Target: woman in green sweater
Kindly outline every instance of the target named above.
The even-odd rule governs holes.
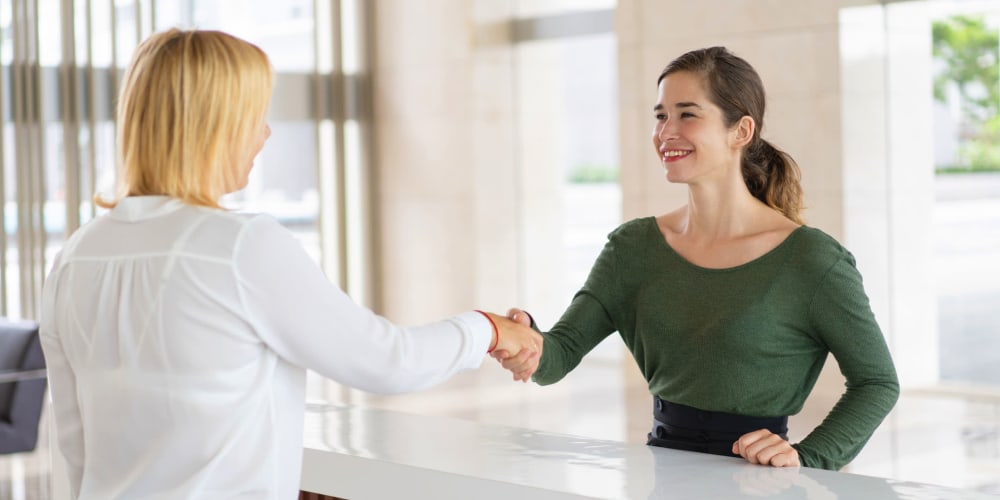
[[[561,379],[599,342],[617,330],[635,358],[654,397],[654,424],[647,444],[740,457],[754,464],[839,469],[853,459],[897,401],[899,388],[891,357],[864,290],[851,253],[822,231],[803,225],[799,213],[802,206],[799,169],[791,157],[760,137],[765,109],[764,87],[756,71],[745,61],[720,46],[688,52],[670,63],[659,76],[652,142],[669,182],[688,185],[688,203],[668,214],[629,221],[611,233],[586,282],[559,321],[545,335],[542,356],[495,354],[504,366],[545,386]],[[787,442],[787,416],[799,413],[830,352],[846,378],[846,391],[824,421],[799,443]],[[510,314],[525,323],[531,317],[515,308]]]

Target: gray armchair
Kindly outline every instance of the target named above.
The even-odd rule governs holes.
[[[27,452],[35,449],[47,381],[46,376],[45,363],[40,343],[37,322],[14,322],[0,318],[0,454]]]

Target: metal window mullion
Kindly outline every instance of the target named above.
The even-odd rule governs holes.
[[[97,142],[97,120],[96,116],[97,110],[97,89],[93,59],[93,42],[94,38],[93,23],[92,0],[86,0],[85,4],[86,12],[87,52],[87,60],[85,68],[85,76],[88,92],[86,100],[88,127],[88,139],[89,143],[88,154],[88,167],[87,171],[89,188],[88,199],[92,197],[97,188],[96,158]],[[89,218],[93,219],[96,215],[96,205],[90,200]]]
[[[24,313],[24,285],[23,273],[27,266],[27,256],[24,251],[27,232],[25,221],[25,199],[27,192],[25,170],[31,169],[27,134],[26,129],[28,118],[27,114],[26,89],[27,72],[26,39],[24,31],[30,28],[26,20],[24,0],[14,0],[12,4],[12,31],[13,55],[12,62],[13,112],[15,151],[14,180],[15,184],[16,224],[15,230],[18,262],[18,286],[20,301],[20,315]]]
[[[30,95],[29,102],[33,109],[33,121],[32,132],[35,162],[29,177],[32,189],[31,209],[29,213],[31,224],[32,236],[30,242],[31,266],[28,270],[29,282],[27,302],[23,304],[26,318],[37,318],[38,304],[41,294],[41,288],[44,281],[46,238],[44,208],[46,199],[45,178],[45,163],[44,104],[41,93],[43,83],[40,56],[40,44],[38,2],[29,2],[33,8],[31,14],[34,28],[29,32],[31,36],[32,69],[31,73],[33,81],[28,90]]]
[[[77,70],[76,47],[75,12],[75,0],[63,0],[61,12],[61,28],[62,60],[60,65],[61,119],[63,127],[63,150],[64,158],[63,167],[65,179],[65,192],[64,199],[65,221],[64,236],[67,237],[79,227],[80,219],[79,211],[81,194],[80,157],[80,147],[79,143],[80,121],[79,103],[77,98],[79,90],[79,80]]]
[[[115,1],[110,0],[111,10],[111,66],[108,70],[108,84],[111,88],[111,103],[117,102],[118,86],[118,14],[115,10]],[[114,156],[115,166],[115,182],[118,183],[118,155],[116,152]],[[111,111],[111,123],[118,124],[118,115],[113,108]],[[118,141],[116,132],[115,141],[115,147],[117,152],[117,145]],[[117,132],[117,124],[115,129]]]
[[[37,245],[36,206],[36,172],[40,169],[39,122],[37,96],[35,91],[40,83],[40,66],[37,60],[37,9],[32,11],[32,0],[14,1],[14,66],[18,76],[14,79],[16,114],[15,118],[17,207],[17,238],[19,274],[20,313],[22,317],[34,317],[34,309],[36,282],[35,270],[37,266],[36,251]]]
[[[10,72],[0,64],[0,316],[7,316],[7,249],[8,243],[6,225],[6,118],[5,108],[6,94],[3,84],[3,73]],[[0,35],[0,55],[3,50],[3,37]],[[13,75],[9,77],[12,84]]]
[[[135,29],[136,43],[138,44],[143,39],[142,20],[142,0],[134,0],[134,11]]]
[[[152,34],[156,30],[155,23],[156,18],[155,7],[155,0],[135,0],[136,43],[136,45],[140,44],[144,39]]]
[[[313,56],[312,89],[315,105],[314,104],[315,113],[313,126],[316,140],[315,148],[316,162],[315,180],[319,197],[319,213],[317,214],[320,252],[320,266],[332,281],[340,283],[339,276],[331,276],[331,265],[329,261],[327,223],[325,215],[324,176],[322,171],[325,159],[322,148],[323,134],[322,123],[325,117],[328,106],[328,94],[323,91],[324,88],[319,49],[322,26],[319,19],[320,5],[321,0],[313,0]]]
[[[375,142],[373,122],[374,118],[372,94],[374,87],[374,81],[372,77],[374,40],[374,10],[373,2],[359,0],[357,9],[358,23],[359,67],[355,80],[356,88],[360,91],[355,94],[356,119],[358,123],[361,145],[360,157],[361,169],[364,174],[362,185],[366,198],[364,205],[366,211],[363,215],[363,224],[367,246],[367,260],[365,274],[370,284],[366,287],[370,307],[381,309],[383,305],[383,297],[381,293],[381,274],[381,232],[378,223],[380,211],[379,184],[378,171],[373,167]]]
[[[341,0],[332,0],[330,25],[332,31],[330,40],[331,44],[332,64],[326,90],[331,97],[328,111],[334,124],[334,165],[337,189],[336,199],[331,201],[337,204],[338,249],[339,267],[341,271],[341,286],[347,293],[351,293],[349,279],[349,268],[352,258],[348,250],[348,229],[345,136],[345,126],[346,118],[344,102],[343,41],[343,31],[341,27],[342,5]]]
[[[332,38],[337,30],[335,21],[339,18],[339,1],[314,0],[313,4],[314,10],[314,46],[313,95],[316,102],[315,124],[316,136],[316,179],[319,201],[318,227],[320,235],[321,265],[330,279],[338,284],[343,290],[348,291],[348,275],[346,265],[346,233],[343,197],[344,185],[342,122],[336,119],[335,93],[330,89],[337,85],[334,81],[339,62],[336,49],[338,42]],[[334,149],[332,159],[324,154],[324,144],[332,140]],[[333,121],[333,137],[327,137],[323,123],[328,120]],[[323,47],[322,32],[331,34],[330,46]],[[321,60],[321,54],[327,53],[320,48],[329,48],[331,60]]]

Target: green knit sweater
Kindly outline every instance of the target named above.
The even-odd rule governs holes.
[[[543,354],[533,380],[541,385],[555,383],[578,365],[584,355],[612,332],[618,331],[648,382],[650,392],[666,400],[706,410],[762,417],[798,414],[819,375],[828,353],[833,353],[846,379],[846,391],[824,421],[796,445],[802,465],[837,470],[854,458],[896,402],[899,388],[894,366],[882,334],[873,315],[852,255],[832,238],[818,229],[802,226],[776,248],[751,262],[728,269],[699,268],[676,253],[665,241],[654,217],[628,221],[611,233],[586,282],[559,321],[545,335]]]

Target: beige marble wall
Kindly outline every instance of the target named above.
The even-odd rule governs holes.
[[[905,379],[926,382],[933,368],[933,307],[925,274],[905,273],[926,263],[928,246],[912,208],[927,201],[930,185],[927,175],[907,176],[904,165],[922,161],[908,142],[929,140],[911,96],[886,85],[883,50],[842,62],[841,45],[847,35],[861,50],[876,44],[882,24],[864,25],[864,18],[845,16],[844,8],[878,3],[860,0],[709,0],[703,1],[619,0],[616,14],[619,66],[619,135],[624,219],[665,212],[685,202],[686,190],[668,184],[650,144],[655,78],[670,59],[692,48],[724,44],[758,68],[769,95],[763,135],[793,156],[802,167],[807,222],[843,241],[857,256],[873,305],[894,349],[904,356]],[[547,227],[559,226],[558,207],[550,207],[553,171],[518,171],[518,164],[544,165],[545,145],[532,146],[534,135],[524,113],[557,113],[545,102],[527,107],[515,88],[546,64],[521,55],[510,45],[507,21],[514,11],[511,3],[482,0],[381,0],[375,3],[375,152],[380,210],[380,311],[395,320],[411,324],[474,307],[501,309],[530,297],[535,304],[548,293],[530,280],[534,269],[559,256],[545,256]],[[901,54],[914,51],[912,15],[909,28],[897,28]],[[902,328],[923,347],[916,349],[892,335]],[[841,382],[834,373],[820,385],[838,393]],[[891,118],[899,126],[887,137],[885,125]]]
[[[403,323],[423,322],[475,307],[501,312],[514,305],[529,304],[538,310],[562,310],[569,299],[550,270],[560,268],[565,256],[562,251],[561,178],[558,157],[563,148],[553,140],[553,127],[561,126],[564,102],[554,98],[562,81],[559,47],[526,50],[511,45],[510,26],[515,4],[488,0],[437,0],[426,2],[388,0],[375,3],[375,152],[380,210],[380,313]]]
[[[381,279],[379,311],[393,320],[408,324],[427,321],[475,307],[497,309],[513,304],[518,285],[517,255],[520,240],[516,219],[520,209],[516,195],[519,177],[512,167],[515,163],[511,70],[513,57],[506,25],[510,7],[506,3],[465,0],[382,0],[374,3],[374,53],[375,165],[378,183]]]

